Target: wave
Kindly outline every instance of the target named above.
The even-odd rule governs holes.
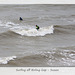
[[[16,24],[12,22],[10,22],[2,23],[0,20],[0,26],[3,27],[4,25],[4,28],[7,28],[9,29],[5,32],[3,32],[3,36],[5,34],[6,35],[11,34],[15,34],[23,36],[44,36],[48,34],[73,34],[71,33],[75,34],[75,29],[74,25],[53,25],[45,27],[39,27],[41,28],[37,31],[34,26],[26,25],[27,24],[24,25]],[[4,30],[5,30],[6,29],[4,29]],[[2,35],[2,34],[1,33],[1,35]]]
[[[0,57],[0,64],[6,64],[11,60],[13,60],[18,57],[14,56],[11,56],[9,57]]]
[[[54,33],[56,34],[60,34],[58,33],[63,34],[75,34],[75,29],[74,25],[54,25]]]
[[[15,26],[18,26],[20,24],[16,24],[10,21],[11,22],[1,21],[0,19],[0,27],[9,28],[11,28]]]
[[[52,26],[44,27],[40,28],[38,31],[34,28],[27,27],[27,26],[23,28],[24,27],[15,27],[10,29],[11,31],[24,36],[45,36],[47,34],[52,34],[54,29],[53,26],[52,24]]]
[[[14,60],[15,61],[10,61],[9,63],[10,65],[15,64],[15,66],[22,67],[22,66],[25,67],[48,67],[46,66],[50,67],[48,66],[53,67],[58,67],[67,66],[65,67],[70,66],[72,66],[70,67],[74,66],[75,62],[75,50],[74,52],[75,48],[75,45],[74,47],[70,46],[72,47],[59,47],[61,48],[57,47],[59,48],[54,48],[49,51],[41,51],[37,53],[31,55],[27,55],[23,54],[25,55],[22,54],[23,56]]]
[[[69,29],[75,30],[75,26],[73,25],[54,25],[55,28],[58,28]]]
[[[74,36],[75,32],[75,28],[74,25],[60,26],[62,25],[54,25],[45,27],[41,27],[40,30],[37,31],[34,27],[31,27],[27,25],[25,26],[14,26],[10,28],[6,31],[2,33],[0,33],[1,36],[6,36],[13,37],[21,35],[22,36],[44,36],[48,34],[61,34],[59,35],[66,34],[73,34]]]
[[[26,25],[26,23],[24,27],[24,25],[16,24],[12,22],[4,22],[4,24],[1,20],[0,22],[0,26],[5,28],[9,28],[7,29],[9,30],[3,33],[4,34],[10,33],[9,32],[18,34],[24,36],[45,36],[47,34],[52,34],[54,30],[54,26],[53,25],[45,27],[39,27],[41,28],[37,31],[35,27],[34,26]]]
[[[7,64],[12,66],[13,64],[13,66],[22,67],[22,66],[25,67],[48,67],[46,66],[58,67],[67,66],[65,67],[69,66],[73,66],[75,63],[75,46],[69,46],[67,47],[62,47],[54,48],[48,51],[43,51],[37,52],[34,54],[26,55],[25,53],[21,55],[15,56],[5,57],[1,57],[0,60],[0,64]],[[12,60],[14,61],[11,61]]]

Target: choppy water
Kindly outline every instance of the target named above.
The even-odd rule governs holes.
[[[26,5],[0,5],[0,66],[3,67],[20,67],[24,66],[29,67],[27,66],[34,67],[44,67],[57,66],[55,67],[62,66],[75,66],[75,5],[54,5],[48,4],[44,5],[44,4],[39,5],[41,4],[35,5],[37,4],[28,5],[24,4]],[[35,26],[36,24],[40,26],[40,30],[38,32],[35,28]],[[19,21],[19,17],[22,17],[23,19],[23,21]]]

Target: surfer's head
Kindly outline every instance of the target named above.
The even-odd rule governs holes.
[[[20,16],[19,20],[22,21],[23,20]]]

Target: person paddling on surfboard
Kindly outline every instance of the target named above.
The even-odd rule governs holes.
[[[40,27],[37,25],[36,24],[36,28],[38,31]]]
[[[22,21],[24,20],[20,17],[19,20]]]

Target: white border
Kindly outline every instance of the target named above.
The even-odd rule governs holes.
[[[4,67],[0,68],[0,74],[3,75],[75,75],[75,68],[73,67],[5,67],[3,68]]]
[[[0,4],[75,4],[75,0],[0,0]]]

